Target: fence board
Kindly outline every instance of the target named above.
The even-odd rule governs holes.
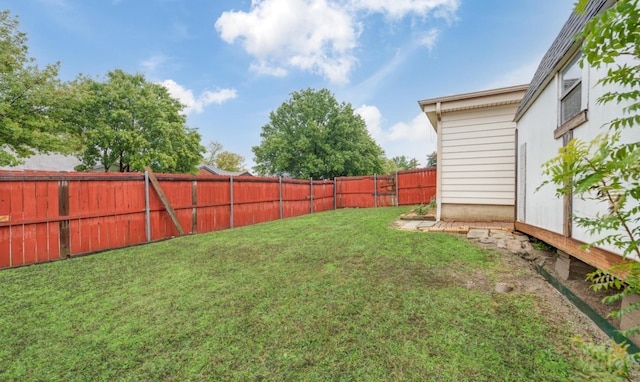
[[[436,167],[432,167],[426,169],[398,172],[397,179],[398,177],[398,205],[408,205],[424,203],[429,203],[436,194]]]
[[[146,209],[144,179],[142,174],[26,172],[0,172],[0,269],[47,261],[146,242]],[[236,227],[334,209],[334,203],[337,208],[387,206],[398,204],[413,204],[428,202],[435,193],[435,168],[416,171],[402,172],[395,176],[369,176],[337,178],[333,181],[284,179],[252,177],[234,177],[232,199],[230,177],[220,177],[162,174],[156,174],[169,203],[175,211],[177,219],[186,232],[208,232],[231,228],[231,203],[233,199],[233,220]],[[149,197],[151,240],[159,240],[178,235],[178,231],[157,194],[151,190]]]

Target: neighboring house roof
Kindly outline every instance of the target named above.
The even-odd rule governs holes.
[[[23,159],[25,163],[13,167],[7,166],[0,166],[0,170],[18,171],[21,170],[44,171],[65,171],[70,172],[75,171],[74,167],[82,163],[73,155],[53,154],[37,154]]]
[[[603,9],[611,6],[616,0],[591,0],[586,7],[585,11],[580,14],[573,12],[544,56],[537,69],[534,75],[530,85],[522,100],[515,117],[515,121],[518,121],[547,85],[561,66],[565,64],[571,57],[567,57],[568,53],[572,53],[577,50],[579,42],[575,41],[575,36],[583,29],[588,20],[589,20]]]
[[[207,165],[202,165],[198,168],[202,171],[205,171],[209,173],[214,175],[231,176],[253,176],[248,171],[244,171],[236,172],[227,171]]]
[[[523,93],[527,89],[529,85],[518,85],[514,86],[500,88],[460,94],[428,99],[417,101],[421,109],[426,115],[437,132],[437,124],[438,114],[449,112],[513,104],[517,104],[521,101]]]

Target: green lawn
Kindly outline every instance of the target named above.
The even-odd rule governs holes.
[[[409,208],[339,210],[221,232],[193,236],[73,259],[0,272],[0,381],[59,380],[207,380],[454,381],[542,381],[565,380],[572,372],[578,352],[571,346],[572,327],[549,322],[538,308],[539,297],[521,292],[496,294],[492,284],[513,271],[500,261],[501,254],[476,248],[455,235],[398,231],[389,227],[394,218]],[[464,287],[469,278],[489,280],[489,287]]]

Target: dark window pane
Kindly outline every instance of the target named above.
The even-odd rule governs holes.
[[[562,118],[561,123],[565,122],[580,112],[582,108],[581,103],[581,84],[578,84],[575,88],[570,91],[561,101],[561,114]]]

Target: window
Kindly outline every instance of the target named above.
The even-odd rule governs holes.
[[[577,55],[561,73],[560,110],[560,125],[562,125],[573,117],[580,113],[582,109],[582,70],[579,64],[580,55]]]

